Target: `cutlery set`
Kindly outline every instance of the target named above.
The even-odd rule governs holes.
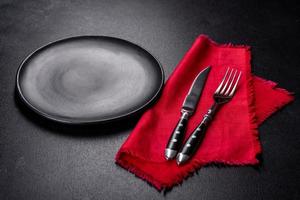
[[[207,129],[209,124],[212,120],[214,116],[222,105],[230,101],[234,95],[239,81],[241,76],[242,72],[232,68],[227,68],[224,76],[213,95],[214,102],[207,112],[198,126],[194,130],[190,136],[187,140],[182,146],[184,138],[185,130],[187,126],[188,120],[193,114],[196,109],[199,100],[211,67],[209,66],[200,72],[194,80],[186,97],[183,103],[181,111],[181,116],[170,137],[165,150],[165,158],[170,161],[176,157],[177,164],[180,165],[186,163],[195,153],[204,139],[205,133]]]

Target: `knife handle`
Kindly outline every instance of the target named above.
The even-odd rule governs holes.
[[[198,149],[204,138],[206,130],[214,115],[217,110],[218,104],[214,103],[213,105],[204,116],[201,122],[195,129],[190,136],[184,145],[177,157],[177,164],[179,165],[184,163],[189,160],[189,159]]]
[[[168,160],[170,160],[176,157],[177,153],[181,147],[182,142],[184,137],[185,130],[187,125],[189,115],[188,112],[183,111],[181,117],[177,123],[170,137],[165,150],[165,158]]]

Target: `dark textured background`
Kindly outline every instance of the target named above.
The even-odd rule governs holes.
[[[270,1],[194,1],[100,1],[42,0],[38,1],[12,0],[0,0],[0,7],[0,169],[0,199],[85,199],[236,199],[300,199],[300,125],[300,105],[298,100],[300,91],[300,40],[300,7],[291,1],[282,2]],[[195,175],[166,194],[160,193],[143,181],[114,164],[114,156],[136,123],[136,119],[100,127],[75,129],[63,127],[43,121],[22,108],[14,97],[15,74],[19,64],[25,56],[40,46],[55,40],[76,35],[108,35],[130,40],[143,46],[160,60],[168,77],[199,33],[203,33],[220,43],[232,42],[236,44],[247,44],[252,46],[253,60],[253,72],[258,75],[277,82],[283,87],[296,92],[296,101],[268,119],[259,129],[263,148],[262,163],[259,167],[224,167],[210,166],[203,168]]]

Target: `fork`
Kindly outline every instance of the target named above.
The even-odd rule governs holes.
[[[241,76],[242,72],[237,70],[238,69],[233,69],[227,68],[226,72],[221,82],[217,88],[213,96],[214,102],[207,112],[204,116],[201,122],[195,129],[191,135],[186,142],[181,151],[177,156],[177,164],[180,165],[188,161],[191,156],[196,152],[203,140],[205,135],[205,132],[209,124],[212,120],[218,109],[224,104],[230,101],[234,95],[239,81]]]

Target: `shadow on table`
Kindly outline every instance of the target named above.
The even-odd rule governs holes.
[[[75,125],[65,124],[49,120],[36,113],[29,108],[20,97],[16,90],[15,91],[14,96],[15,104],[23,116],[31,122],[42,129],[48,130],[56,134],[62,134],[74,137],[107,137],[115,134],[119,134],[134,127],[138,120],[141,116],[142,112],[136,114],[130,117],[123,119],[117,120],[112,122],[108,122],[99,124],[98,123],[86,125]]]

